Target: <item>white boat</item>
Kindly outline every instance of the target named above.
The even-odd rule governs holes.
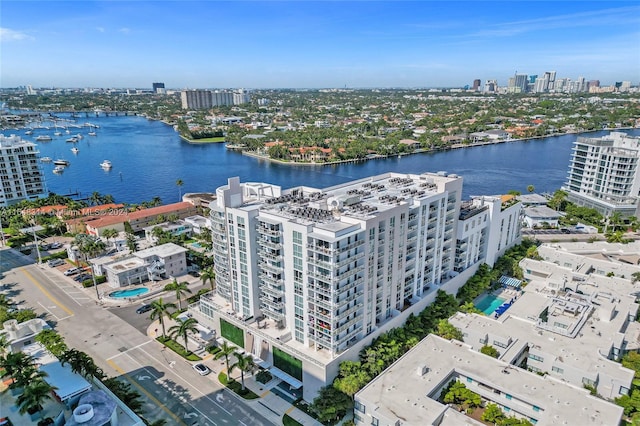
[[[36,141],[51,141],[52,139],[52,137],[48,135],[40,135],[35,138]]]
[[[53,173],[59,174],[63,172],[64,170],[64,166],[57,166],[53,169]]]
[[[109,160],[105,160],[99,165],[104,169],[110,169],[112,168],[112,164]]]
[[[69,129],[68,128],[65,132],[66,134],[70,134],[71,133]]]
[[[52,159],[49,157],[43,157],[39,160],[44,163],[48,163],[52,162]]]
[[[97,136],[97,133],[94,131],[92,131],[87,133],[89,134],[87,135],[92,136]]]
[[[76,137],[71,137],[66,140],[66,142],[76,143],[78,142],[78,138]]]
[[[67,166],[71,163],[67,160],[61,159],[57,159],[53,161],[54,166],[55,165],[62,166]]]
[[[80,151],[79,150],[77,147],[73,147],[72,149],[71,147],[71,151],[75,154],[76,154]]]
[[[83,136],[82,135],[78,133],[78,134],[75,135],[75,138],[79,139],[83,139]]]
[[[32,135],[33,133],[33,131],[31,130],[27,130],[29,131],[25,131],[25,135]]]
[[[54,131],[54,136],[61,136],[62,134],[61,132],[57,131],[55,133]]]

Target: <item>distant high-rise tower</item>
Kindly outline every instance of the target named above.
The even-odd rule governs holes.
[[[154,82],[156,83],[152,83],[152,89],[154,93],[164,93],[165,85],[164,83],[160,82]]]
[[[640,138],[630,136],[621,132],[612,132],[608,135],[598,138],[579,137],[574,144],[567,180],[563,188],[568,194],[568,200],[581,206],[587,206],[595,209],[600,213],[607,216],[617,212],[624,216],[635,216],[638,203],[638,195],[640,188],[640,174],[637,167],[640,162]]]
[[[473,81],[473,85],[472,89],[475,91],[478,91],[480,87],[481,81],[480,79],[476,79]]]
[[[31,85],[28,85],[26,88],[27,95],[36,95],[36,91],[33,89]]]

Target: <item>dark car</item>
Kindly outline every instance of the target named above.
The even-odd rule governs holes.
[[[145,304],[136,309],[136,313],[138,314],[142,314],[152,310],[152,306],[149,304]]]
[[[189,275],[193,277],[199,277],[200,275],[200,273],[196,271],[195,271],[188,272]]]
[[[92,276],[93,275],[84,273],[79,275],[78,275],[75,277],[73,279],[78,282],[82,282],[84,281],[92,278]]]

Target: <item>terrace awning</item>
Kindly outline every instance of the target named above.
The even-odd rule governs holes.
[[[269,369],[270,373],[282,380],[288,384],[294,389],[298,389],[303,386],[303,383],[289,375],[278,369],[274,367],[273,367]]]
[[[502,276],[499,280],[500,283],[506,286],[508,286],[516,288],[520,288],[522,281],[515,278],[510,277],[506,276]]]

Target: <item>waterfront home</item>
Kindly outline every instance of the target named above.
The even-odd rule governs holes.
[[[165,219],[174,214],[180,220],[198,213],[198,208],[191,203],[187,202],[179,202],[177,203],[169,204],[151,208],[135,211],[128,214],[127,219],[131,226],[134,232],[142,231],[146,227],[151,225],[161,217]]]
[[[163,232],[168,233],[173,236],[178,236],[182,235],[191,236],[193,232],[193,228],[190,224],[185,221],[181,220],[170,222],[165,222],[157,224],[152,225],[144,228],[145,238],[148,241],[155,244],[158,240],[155,235],[155,230],[159,228]]]
[[[523,221],[527,228],[533,228],[544,227],[557,228],[562,214],[555,210],[545,205],[535,205],[533,206],[528,206],[523,208]]]

